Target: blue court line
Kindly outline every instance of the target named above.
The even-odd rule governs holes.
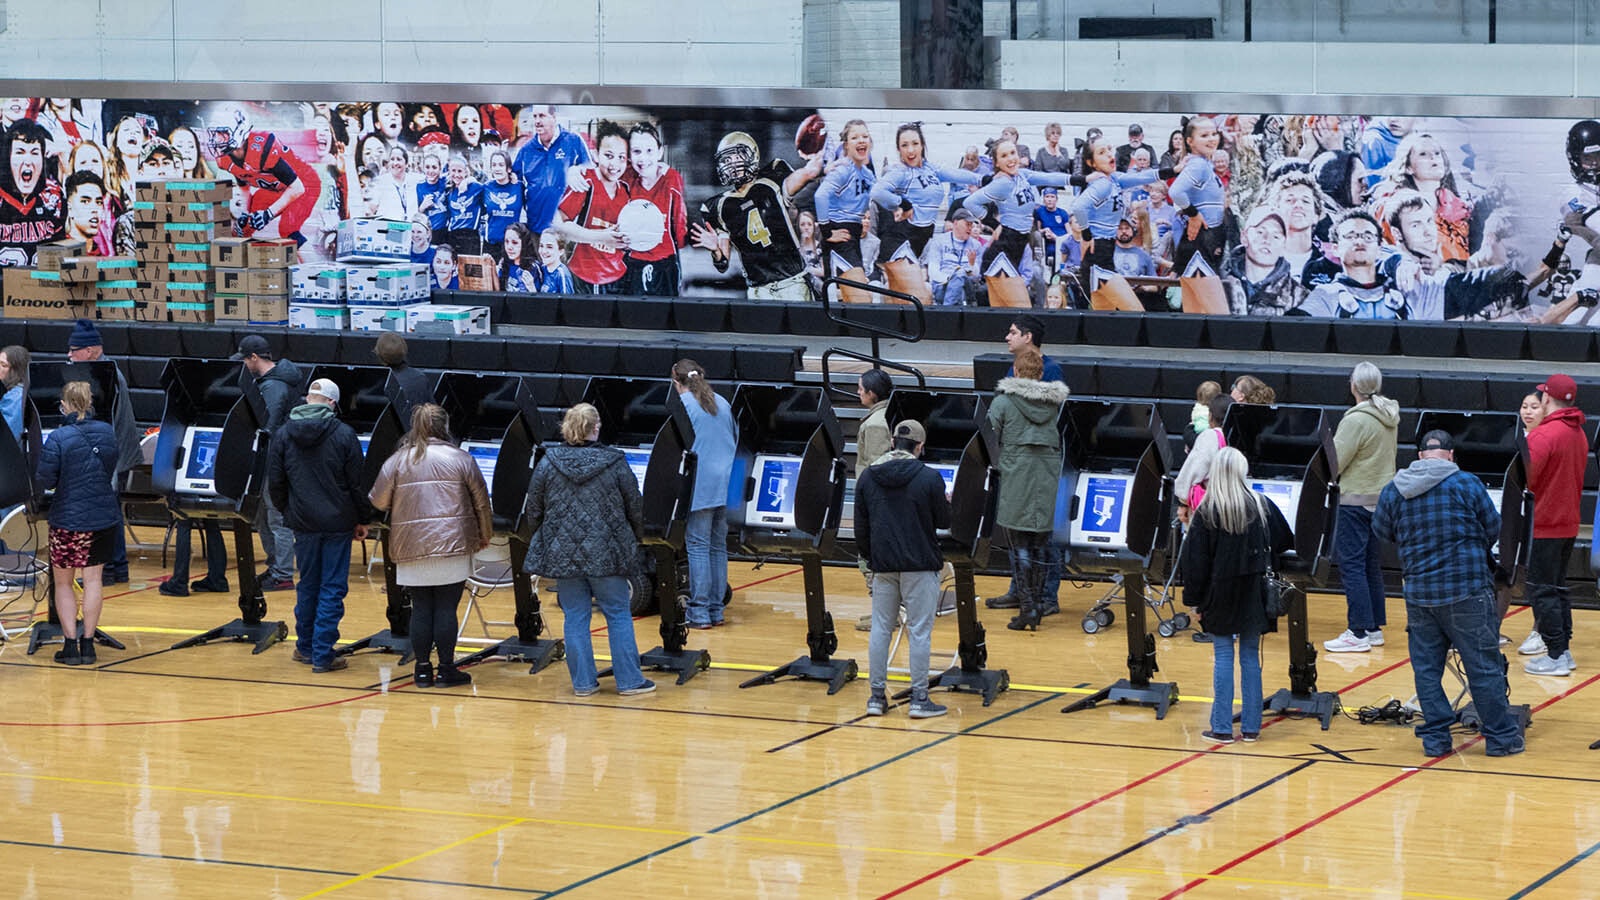
[[[722,833],[757,818],[874,772],[905,759],[1010,717],[1050,702],[1055,702],[1065,695],[1053,693],[1020,707],[943,736],[926,744],[907,750],[862,769],[787,798],[712,828],[703,833],[683,839],[549,892],[544,896],[554,897],[587,885],[642,863],[692,844],[707,836]]]
[[[1518,900],[1529,895],[1558,876],[1582,862],[1590,856],[1600,850],[1600,843],[1596,843],[1520,890],[1509,896],[1507,900]]]
[[[1188,816],[1127,847],[1079,869],[1025,897],[1024,900],[1033,900],[1143,848],[1196,822],[1189,820],[1206,818],[1227,807],[1245,799],[1317,763],[1317,760],[1307,760],[1211,807],[1193,816]]]
[[[166,854],[119,850],[75,845],[64,845],[4,839],[0,839],[0,844],[55,851],[64,850],[97,854],[192,863],[204,865],[216,865],[346,877],[352,877],[360,873],[297,866],[241,861],[204,859]],[[373,879],[432,885],[458,887],[493,891],[512,892],[534,896],[544,896],[544,892],[534,889],[386,875]]]

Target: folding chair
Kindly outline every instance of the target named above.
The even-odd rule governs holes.
[[[472,558],[473,571],[466,581],[467,602],[460,619],[457,643],[496,644],[502,640],[491,636],[491,626],[515,627],[514,621],[487,620],[482,608],[482,601],[495,589],[512,586],[515,570],[510,558],[509,541],[505,535],[496,535],[491,539],[490,546]],[[483,634],[482,638],[464,638],[471,617],[475,617]]]
[[[46,521],[29,521],[24,506],[12,507],[0,521],[0,539],[6,546],[7,552],[0,555],[0,598],[0,615],[24,597],[31,595],[34,601],[29,614],[18,628],[7,630],[4,617],[0,616],[0,641],[9,641],[18,636],[26,636],[48,594],[38,583],[38,579],[50,577],[48,559],[48,525]]]

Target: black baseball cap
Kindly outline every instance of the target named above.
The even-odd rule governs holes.
[[[261,335],[248,335],[240,340],[237,352],[229,358],[233,360],[242,360],[253,355],[266,359],[273,359],[273,354],[270,344]]]
[[[1450,433],[1441,429],[1435,429],[1426,433],[1418,443],[1418,451],[1453,451],[1453,438]]]

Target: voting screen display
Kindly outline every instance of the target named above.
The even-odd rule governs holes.
[[[1134,479],[1134,475],[1082,475],[1076,483],[1077,515],[1070,524],[1069,543],[1075,546],[1119,550],[1127,548],[1127,502]]]
[[[796,489],[801,462],[801,458],[756,455],[753,468],[756,475],[755,495],[746,506],[746,523],[776,530],[794,529]]]

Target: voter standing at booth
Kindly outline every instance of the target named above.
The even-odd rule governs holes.
[[[1062,471],[1062,445],[1059,425],[1060,409],[1070,392],[1064,383],[1042,381],[1043,361],[1038,349],[1026,347],[1015,357],[1015,376],[1000,380],[987,417],[1000,445],[999,469],[1001,474],[996,523],[1009,531],[1013,583],[1020,594],[1020,611],[1006,626],[1012,630],[1036,630],[1042,614],[1041,595],[1048,564],[1047,548],[1054,522],[1057,487]]]
[[[702,366],[690,359],[679,360],[671,370],[672,380],[694,428],[693,450],[697,456],[697,471],[686,536],[686,552],[689,567],[690,599],[687,615],[687,627],[702,630],[723,625],[728,566],[726,505],[738,431],[728,402],[711,388]]]

